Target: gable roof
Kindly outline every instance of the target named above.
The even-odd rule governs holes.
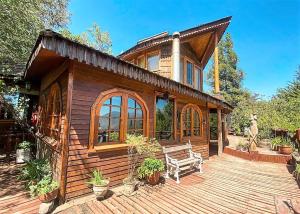
[[[62,35],[50,30],[46,30],[41,32],[37,40],[26,66],[25,74],[25,78],[33,80],[40,78],[48,72],[51,72],[52,67],[46,67],[53,65],[55,60],[59,58],[63,60],[68,59],[73,60],[100,68],[105,71],[132,79],[161,88],[165,90],[176,92],[185,95],[220,106],[229,110],[233,110],[233,107],[224,101],[216,98],[208,94],[199,91],[190,87],[147,70],[113,56],[94,49],[90,47],[71,40],[62,36]],[[37,75],[37,72],[44,72],[41,74]],[[42,51],[47,52],[46,55]]]
[[[180,40],[188,39],[188,38],[199,35],[209,32],[214,32],[218,31],[219,36],[217,37],[220,39],[230,22],[232,17],[230,16],[212,22],[200,25],[196,27],[184,30],[179,32],[180,34]],[[165,32],[163,32],[163,33],[155,35],[151,37],[149,37],[140,41],[134,46],[117,56],[120,58],[124,58],[130,55],[146,49],[150,48],[167,43],[171,42],[172,40],[172,36]]]

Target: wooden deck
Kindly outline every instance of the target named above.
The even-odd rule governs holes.
[[[38,213],[39,206],[40,202],[38,199],[31,198],[27,191],[25,191],[23,183],[17,179],[19,166],[17,166],[14,164],[8,165],[0,161],[0,214],[9,214],[14,213],[23,214],[28,213],[32,214],[34,213]]]
[[[251,213],[255,214],[262,213],[279,213],[293,213],[291,204],[300,198],[300,191],[297,184],[285,165],[281,164],[254,162],[237,158],[225,154],[220,158],[212,158],[204,164],[204,174],[193,173],[181,178],[181,184],[177,185],[174,180],[168,179],[166,183],[160,186],[154,188],[142,187],[138,190],[136,195],[129,197],[123,195],[119,196],[115,194],[103,201],[97,201],[90,197],[91,199],[64,209],[60,206],[55,213],[67,214],[90,213],[102,213],[106,214],[113,213],[177,213],[181,214],[186,213]]]

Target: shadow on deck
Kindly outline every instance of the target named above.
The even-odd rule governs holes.
[[[284,209],[293,213],[292,209],[287,206],[300,197],[300,192],[297,184],[295,180],[289,172],[284,164],[279,164],[254,162],[236,158],[225,154],[221,157],[213,157],[204,163],[204,173],[200,174],[196,172],[180,178],[181,183],[177,185],[173,179],[168,179],[165,183],[152,188],[146,186],[140,187],[136,194],[130,197],[122,195],[114,194],[106,200],[100,201],[96,201],[93,196],[89,196],[89,200],[83,199],[78,199],[76,205],[71,203],[66,209],[57,208],[56,213],[106,213],[166,213],[276,213],[276,211]]]

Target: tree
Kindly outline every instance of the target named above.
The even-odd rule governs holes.
[[[244,78],[244,72],[237,66],[238,60],[237,55],[233,49],[233,42],[229,33],[227,33],[224,39],[221,40],[218,46],[219,48],[219,55],[218,53],[219,61],[219,67],[220,89],[221,93],[224,97],[226,101],[230,103],[231,105],[236,106],[242,100],[250,98],[250,93],[246,90],[242,88],[242,82]],[[208,73],[208,80],[211,86],[214,87],[214,62]]]
[[[87,30],[87,31],[80,34],[73,34],[67,29],[66,28],[61,30],[60,32],[63,36],[82,44],[84,44],[93,48],[100,51],[110,54],[112,53],[112,42],[110,36],[108,32],[102,32],[98,24],[94,23],[91,28]]]
[[[52,28],[54,29],[63,27],[69,22],[69,14],[67,7],[70,0],[33,0],[29,1],[17,0],[0,0],[0,45],[1,49],[0,56],[0,62],[3,73],[14,73],[15,65],[19,65],[23,68],[28,58],[35,41],[40,31],[46,28]]]

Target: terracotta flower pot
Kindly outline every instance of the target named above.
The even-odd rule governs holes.
[[[42,203],[46,203],[54,200],[54,198],[55,200],[58,194],[58,188],[56,189],[51,192],[41,195],[38,197],[39,199]]]
[[[156,172],[154,172],[151,176],[147,176],[147,182],[151,185],[156,185],[159,181],[160,176],[160,172],[158,171]]]
[[[291,154],[293,150],[291,146],[279,146],[279,153],[286,155],[290,155]]]

